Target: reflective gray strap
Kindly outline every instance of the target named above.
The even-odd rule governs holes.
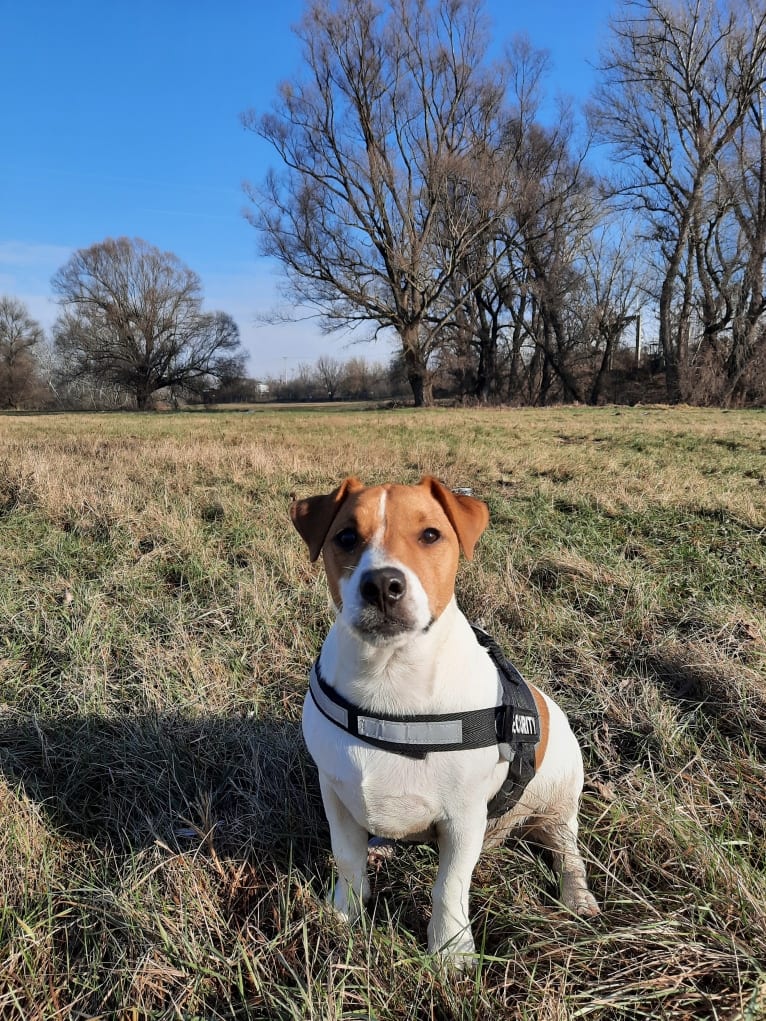
[[[358,720],[358,731],[360,736],[403,745],[430,745],[434,746],[460,744],[463,738],[462,721],[458,719],[439,722],[405,722],[382,720],[359,715]]]
[[[461,719],[454,719],[435,721],[404,721],[384,720],[359,714],[357,721],[358,736],[400,745],[435,746],[459,744],[463,741],[463,727]],[[312,666],[310,677],[311,694],[321,712],[351,734],[347,710],[331,699],[322,689],[317,679],[315,670]]]
[[[348,730],[348,713],[343,707],[338,705],[328,697],[323,692],[317,680],[314,667],[312,667],[310,675],[310,688],[312,696],[317,705],[323,713],[344,729]]]

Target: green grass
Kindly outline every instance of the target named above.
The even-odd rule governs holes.
[[[0,423],[0,1017],[19,1018],[488,1019],[659,1018],[758,1021],[766,1009],[766,414],[657,408],[459,411],[259,410],[255,414],[6,416]],[[587,764],[580,833],[602,917],[581,923],[562,911],[545,861],[519,841],[483,855],[475,874],[471,910],[482,957],[474,976],[443,975],[424,952],[436,851],[414,846],[376,863],[372,913],[349,938],[322,906],[331,860],[315,773],[301,744],[299,720],[308,667],[331,620],[324,580],[288,523],[289,495],[328,491],[350,472],[371,483],[432,473],[454,486],[469,486],[491,506],[491,525],[457,580],[462,607],[495,635],[521,670],[559,699],[580,739]]]

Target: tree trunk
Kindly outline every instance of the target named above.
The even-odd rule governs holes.
[[[666,267],[659,300],[659,340],[665,363],[666,389],[669,404],[677,404],[686,398],[685,392],[688,346],[684,341],[684,330],[688,334],[691,299],[692,270],[691,259],[693,254],[689,237],[693,213],[696,209],[700,186],[697,182],[678,228],[678,237]],[[684,302],[678,318],[679,324],[678,329],[674,331],[673,326],[672,306],[674,286],[680,274],[684,251],[688,252],[689,258],[684,286]]]
[[[407,372],[408,381],[411,387],[413,395],[415,407],[428,407],[433,405],[433,391],[432,384],[428,376],[427,372],[416,369]]]
[[[142,380],[135,384],[135,393],[137,410],[142,411],[146,410],[149,404],[150,398],[153,392],[150,388],[147,382]]]
[[[607,335],[603,354],[599,368],[594,378],[588,399],[588,404],[592,406],[597,406],[602,395],[603,385],[611,363],[613,348],[613,339],[611,335]]]
[[[549,356],[547,351],[543,350],[543,359],[541,379],[539,391],[539,405],[543,407],[547,405],[548,397],[552,382],[552,369]]]
[[[522,390],[522,382],[520,376],[520,371],[523,364],[521,354],[524,338],[523,325],[526,309],[527,299],[525,294],[521,294],[518,313],[514,318],[514,323],[512,335],[512,354],[508,382],[508,395],[509,401]]]
[[[677,261],[674,257],[667,271],[661,289],[659,305],[659,343],[663,354],[667,397],[670,404],[676,404],[680,402],[680,377],[678,365],[676,347],[673,336],[671,308],[673,287],[680,259],[680,255]]]
[[[497,391],[497,337],[494,329],[486,328],[479,339],[479,362],[475,395],[483,404],[487,404]]]
[[[554,309],[542,307],[541,312],[543,331],[543,344],[546,356],[545,365],[548,372],[554,372],[561,382],[563,389],[563,397],[565,402],[575,401],[579,403],[584,403],[579,384],[566,363],[566,332],[559,313]],[[552,382],[550,378],[545,389],[546,397]]]
[[[407,326],[402,332],[403,354],[408,382],[412,390],[415,407],[431,406],[433,402],[433,393],[432,384],[425,360],[417,344],[418,326]]]

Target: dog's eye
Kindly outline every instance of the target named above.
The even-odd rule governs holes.
[[[344,552],[349,553],[353,551],[356,546],[359,537],[357,531],[352,527],[345,527],[334,537],[335,544]]]
[[[435,544],[441,537],[441,533],[436,528],[426,528],[422,533],[419,540],[425,544]]]

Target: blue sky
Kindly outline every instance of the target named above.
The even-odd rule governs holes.
[[[300,19],[303,0],[182,0],[55,0],[0,0],[0,293],[19,296],[47,329],[58,314],[49,289],[50,278],[75,249],[119,235],[137,236],[176,254],[202,277],[207,308],[227,310],[238,323],[249,358],[248,370],[255,376],[290,374],[299,364],[327,353],[342,358],[355,354],[386,361],[391,351],[385,341],[361,345],[348,335],[323,336],[313,318],[281,326],[258,325],[258,319],[279,303],[279,267],[259,257],[256,231],[244,220],[243,180],[261,181],[274,158],[269,148],[240,124],[239,115],[248,108],[267,110],[279,82],[300,70],[300,49],[290,27]],[[581,100],[586,97],[615,0],[539,0],[533,3],[492,0],[486,5],[498,41],[526,31],[535,47],[548,49],[553,65],[550,88]]]

